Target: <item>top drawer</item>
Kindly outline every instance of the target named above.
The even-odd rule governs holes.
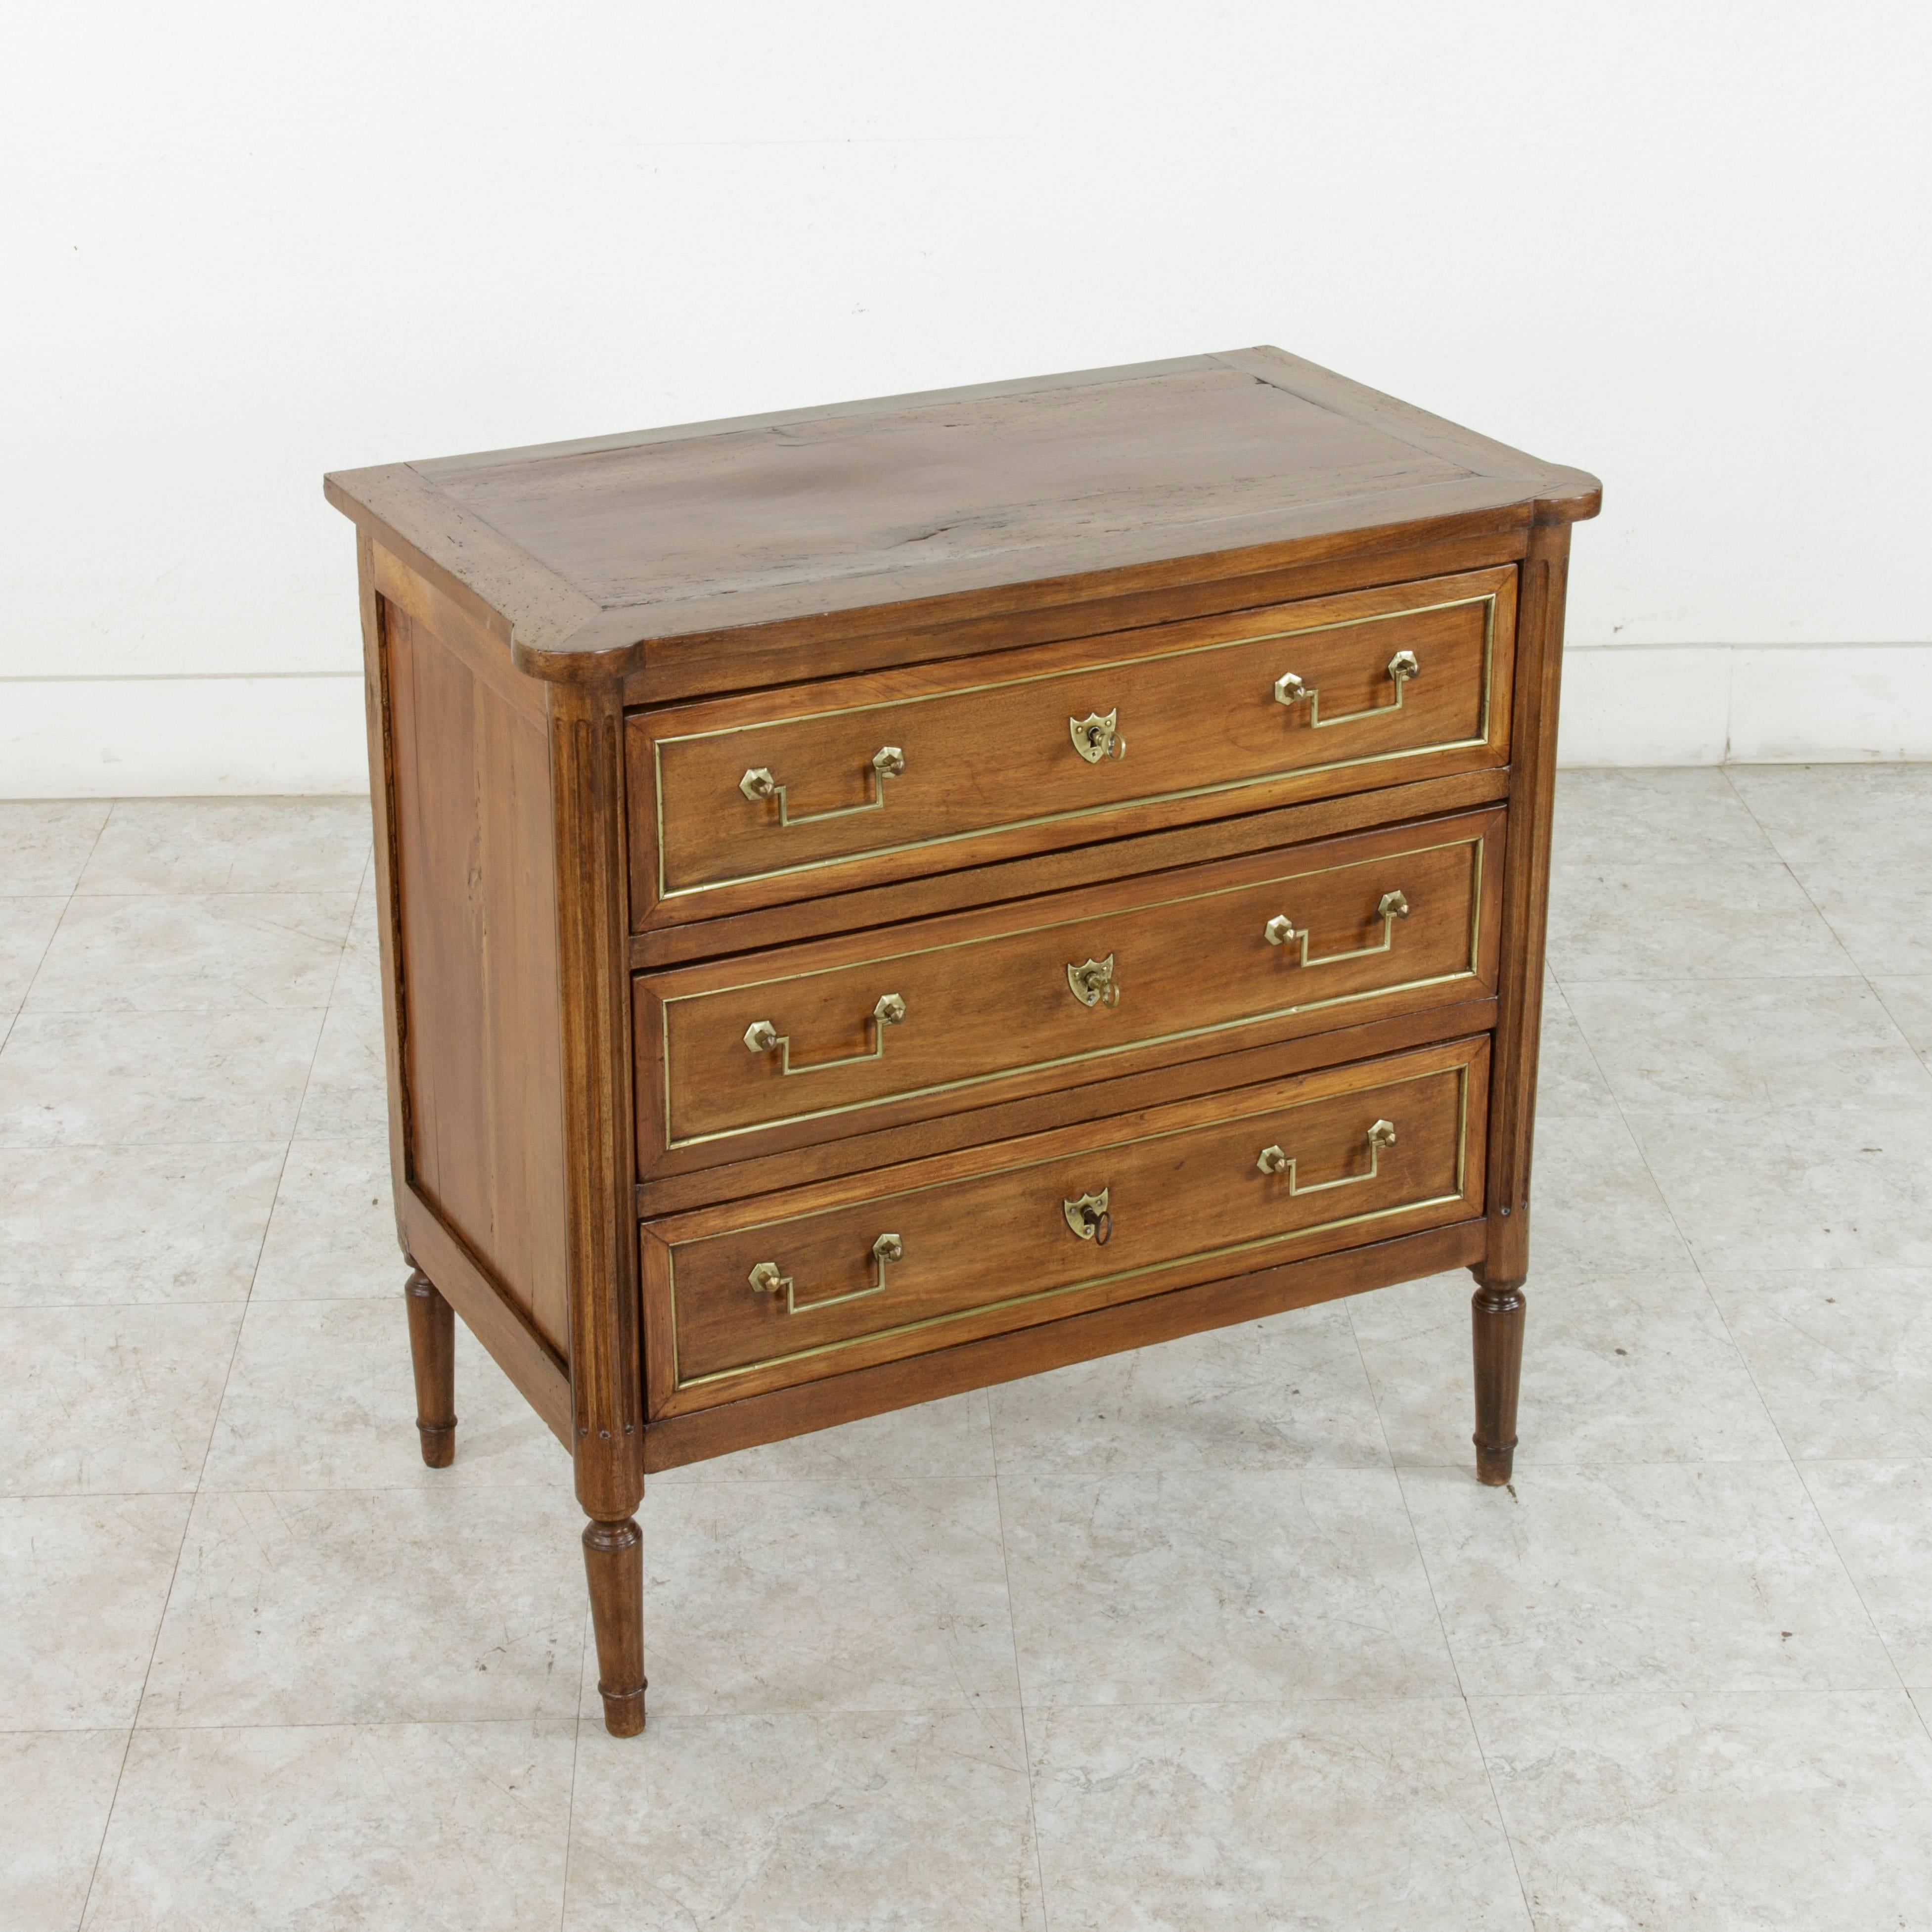
[[[1516,572],[1508,566],[1408,585],[633,714],[628,720],[634,927],[644,930],[1250,809],[1507,762]]]

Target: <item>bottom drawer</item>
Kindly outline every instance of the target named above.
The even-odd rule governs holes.
[[[650,1413],[677,1413],[1115,1303],[1474,1216],[1480,1213],[1488,1042],[1479,1037],[1227,1092],[645,1223],[641,1232]]]

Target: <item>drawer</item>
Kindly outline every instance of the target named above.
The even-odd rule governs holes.
[[[633,714],[627,719],[634,926],[640,930],[1288,802],[1507,762],[1515,572],[1508,566],[1417,584]]]
[[[1106,883],[1087,889],[641,977],[634,983],[640,1178],[752,1157],[934,1114],[1489,994],[1494,990],[1504,812],[1491,809]]]
[[[1237,1090],[645,1224],[641,1233],[651,1413],[689,1410],[1184,1286],[1480,1215],[1488,1043],[1480,1037]]]

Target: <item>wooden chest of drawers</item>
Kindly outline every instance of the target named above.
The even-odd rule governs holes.
[[[453,1456],[452,1320],[459,1312],[573,1455],[608,1724],[622,1735],[644,1724],[639,1502],[647,1472],[1047,1367],[1462,1265],[1473,1270],[1478,1474],[1504,1481],[1515,1438],[1550,819],[1569,525],[1597,510],[1594,479],[1531,459],[1270,348],[332,476],[327,494],[358,525],[396,1192],[424,1459]]]

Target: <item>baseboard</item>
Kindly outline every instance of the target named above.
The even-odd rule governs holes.
[[[1932,760],[1932,644],[1922,644],[1572,647],[1566,654],[1559,762],[1576,766]],[[362,689],[356,674],[256,676],[106,677],[0,680],[0,798],[359,794],[367,790]]]
[[[0,797],[22,798],[366,794],[368,785],[362,682],[358,674],[250,676],[100,677],[0,680]]]
[[[1920,644],[1572,647],[1565,652],[1558,763],[1572,767],[1932,760],[1932,644]]]

